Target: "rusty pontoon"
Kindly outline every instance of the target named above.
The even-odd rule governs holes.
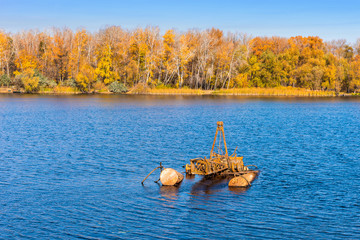
[[[185,169],[187,174],[192,175],[194,174],[207,176],[209,177],[217,175],[222,175],[238,177],[244,178],[249,185],[252,180],[256,178],[259,173],[259,171],[255,165],[244,165],[242,156],[237,156],[236,149],[233,154],[229,156],[225,138],[223,123],[222,121],[217,122],[217,127],[212,147],[209,158],[196,158],[190,160],[190,164],[186,164]],[[224,147],[224,151],[222,148],[222,142]]]
[[[229,156],[224,133],[223,122],[217,122],[217,127],[209,159],[208,157],[191,159],[189,164],[184,165],[187,176],[196,175],[202,175],[207,178],[214,179],[221,177],[230,178],[229,187],[246,187],[251,186],[251,182],[255,179],[260,172],[255,165],[244,165],[242,156],[237,156],[236,149],[233,154]],[[164,185],[178,185],[182,182],[183,178],[182,174],[171,168],[164,168],[160,162],[160,166],[157,167],[148,174],[141,183],[143,184],[146,179],[157,169],[161,170],[160,178],[156,181],[156,183],[160,181]],[[222,147],[222,143],[224,147],[224,151]]]

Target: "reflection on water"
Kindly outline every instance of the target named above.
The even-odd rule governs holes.
[[[234,193],[239,194],[243,194],[251,187],[230,187],[229,185],[229,190]]]
[[[199,195],[203,194],[210,195],[215,194],[220,191],[222,191],[227,188],[229,181],[234,177],[232,176],[217,176],[213,177],[204,177],[199,181],[192,185],[190,194],[195,195]],[[228,187],[229,190],[235,193],[242,193],[247,192],[245,191],[250,188],[246,187]]]
[[[195,175],[193,174],[185,174],[185,179],[190,180],[191,180],[195,179]]]
[[[360,98],[257,98],[202,96],[90,96],[86,95],[70,96],[0,95],[0,239],[66,239],[70,238],[95,239],[262,239],[266,238],[283,239],[360,239],[360,160]],[[150,176],[142,186],[141,181],[159,162],[178,171],[192,158],[209,156],[217,121],[223,121],[229,153],[238,145],[238,155],[243,155],[245,164],[256,164],[262,171],[250,188],[228,188],[228,179],[220,177],[212,180],[198,176],[186,177],[179,187],[167,187],[154,183],[159,177],[159,171]]]
[[[174,200],[176,200],[179,192],[180,185],[174,186],[161,186],[160,188],[160,192],[161,196],[167,199]]]
[[[211,195],[224,188],[224,186],[227,186],[229,181],[230,181],[231,177],[225,176],[216,176],[214,177],[202,177],[202,179],[194,184],[191,189],[191,194],[196,195],[203,194],[207,194]]]

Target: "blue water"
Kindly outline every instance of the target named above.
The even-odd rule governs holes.
[[[241,239],[360,239],[360,98],[327,98],[323,99],[291,98],[182,97],[120,96],[72,96],[0,95],[0,238],[11,239]],[[243,156],[245,164],[255,164],[261,169],[261,173],[248,190],[229,189],[226,181],[206,181],[198,177],[186,180],[178,187],[163,187],[153,182],[159,178],[159,171],[152,175],[143,186],[139,183],[161,161],[163,165],[183,171],[183,167],[191,158],[209,156],[217,121],[223,121],[229,153],[237,146],[239,154]]]

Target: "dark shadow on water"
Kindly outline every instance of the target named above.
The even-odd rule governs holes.
[[[212,177],[204,177],[199,181],[192,186],[191,190],[191,194],[193,195],[197,195],[205,193],[205,194],[210,195],[215,193],[226,187],[231,178],[232,177],[224,176],[216,176]]]
[[[188,180],[194,180],[195,179],[195,175],[193,174],[185,174],[185,179]]]
[[[191,189],[191,194],[194,195],[211,195],[226,189],[235,194],[245,194],[250,187],[228,187],[228,185],[229,181],[234,177],[232,176],[216,176],[214,177],[204,177],[199,181],[194,184]]]

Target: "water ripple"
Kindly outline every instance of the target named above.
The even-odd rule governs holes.
[[[61,97],[20,95],[16,97],[0,95],[0,238],[9,239],[65,239],[265,239],[360,239],[360,145],[360,99],[331,99],[204,97],[98,96],[81,96]],[[208,156],[216,124],[218,120],[224,121],[227,140],[230,153],[238,146],[238,151],[247,164],[257,164],[261,169],[261,173],[250,189],[233,189],[228,187],[226,178],[209,181],[200,177],[185,180],[179,187],[165,187],[153,182],[159,178],[158,173],[150,177],[143,186],[139,183],[159,162],[182,171],[181,167],[192,157]]]

